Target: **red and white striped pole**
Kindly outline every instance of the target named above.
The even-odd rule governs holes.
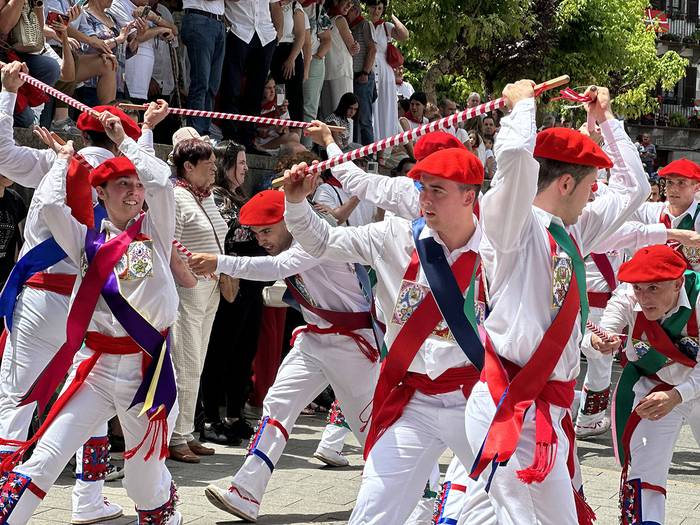
[[[502,97],[457,113],[379,141],[331,158],[325,161],[310,165],[307,169],[307,173],[318,173],[343,163],[358,159],[385,149],[412,141],[428,133],[451,127],[459,123],[489,112],[506,105],[506,99]],[[535,86],[536,96],[545,91],[567,84],[570,79],[566,74]],[[273,187],[281,186],[285,180],[283,176],[272,181]]]

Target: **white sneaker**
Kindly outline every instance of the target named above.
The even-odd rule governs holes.
[[[86,525],[104,522],[115,519],[123,515],[123,510],[121,506],[115,503],[111,503],[104,497],[104,503],[101,509],[95,511],[75,513],[72,513],[71,522],[74,525]]]
[[[259,502],[250,496],[244,493],[234,486],[230,486],[227,491],[215,485],[211,484],[205,490],[205,494],[210,503],[219,509],[229,513],[246,521],[256,523],[260,506]]]
[[[329,449],[318,447],[313,456],[321,461],[327,465],[334,467],[344,467],[349,465],[349,460],[340,452]]]
[[[600,435],[605,433],[611,428],[611,421],[609,417],[602,412],[602,419],[598,414],[594,415],[584,415],[579,412],[574,428],[577,439],[583,439]]]

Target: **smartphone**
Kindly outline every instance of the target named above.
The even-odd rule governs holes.
[[[378,174],[378,163],[374,161],[368,161],[367,164],[367,172],[371,173]]]
[[[89,0],[76,0],[78,1],[74,4],[81,8],[88,3]]]
[[[146,19],[148,16],[151,10],[150,6],[145,6],[142,13],[141,18],[142,18]]]
[[[66,15],[55,11],[50,11],[47,15],[47,21],[49,25],[56,23],[64,24],[68,24],[70,18]]]

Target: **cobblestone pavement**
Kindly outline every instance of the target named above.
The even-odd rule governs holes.
[[[362,472],[362,456],[356,441],[351,437],[345,450],[350,460],[350,466],[338,469],[327,468],[312,457],[326,420],[320,416],[300,416],[268,488],[261,509],[259,524],[341,524],[346,522],[353,507]],[[227,447],[215,445],[216,455],[204,458],[198,466],[167,461],[178,487],[181,503],[179,507],[186,524],[206,525],[240,522],[210,505],[203,494],[204,486],[213,482],[225,488],[230,477],[242,463],[245,451],[243,447]],[[688,426],[683,426],[670,471],[666,525],[700,525],[700,450]],[[598,516],[597,525],[617,524],[619,471],[613,456],[610,433],[600,438],[578,443],[587,497]],[[37,524],[70,523],[71,493],[73,482],[70,471],[66,470],[50,491],[30,523]],[[119,481],[105,484],[105,495],[125,508],[125,516],[109,523],[113,525],[136,524],[134,509]],[[441,468],[444,472],[452,456],[448,451],[441,459]]]

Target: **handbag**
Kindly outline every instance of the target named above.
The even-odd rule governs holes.
[[[16,51],[24,53],[35,53],[41,51],[44,47],[44,39],[41,22],[34,9],[34,2],[31,0],[25,0],[23,4],[19,19],[17,23],[12,29],[7,37],[7,44]]]
[[[399,67],[404,64],[404,58],[402,54],[398,48],[390,41],[390,36],[386,26],[386,22],[383,25],[387,39],[386,60],[390,67],[394,69]]]
[[[233,303],[235,300],[239,290],[239,279],[230,276],[226,274],[219,274],[219,289],[222,297],[229,303]],[[211,219],[204,208],[201,202],[194,193],[190,190],[190,192],[202,211],[209,221],[213,231],[215,239],[221,254],[225,254],[217,234],[216,229]]]

